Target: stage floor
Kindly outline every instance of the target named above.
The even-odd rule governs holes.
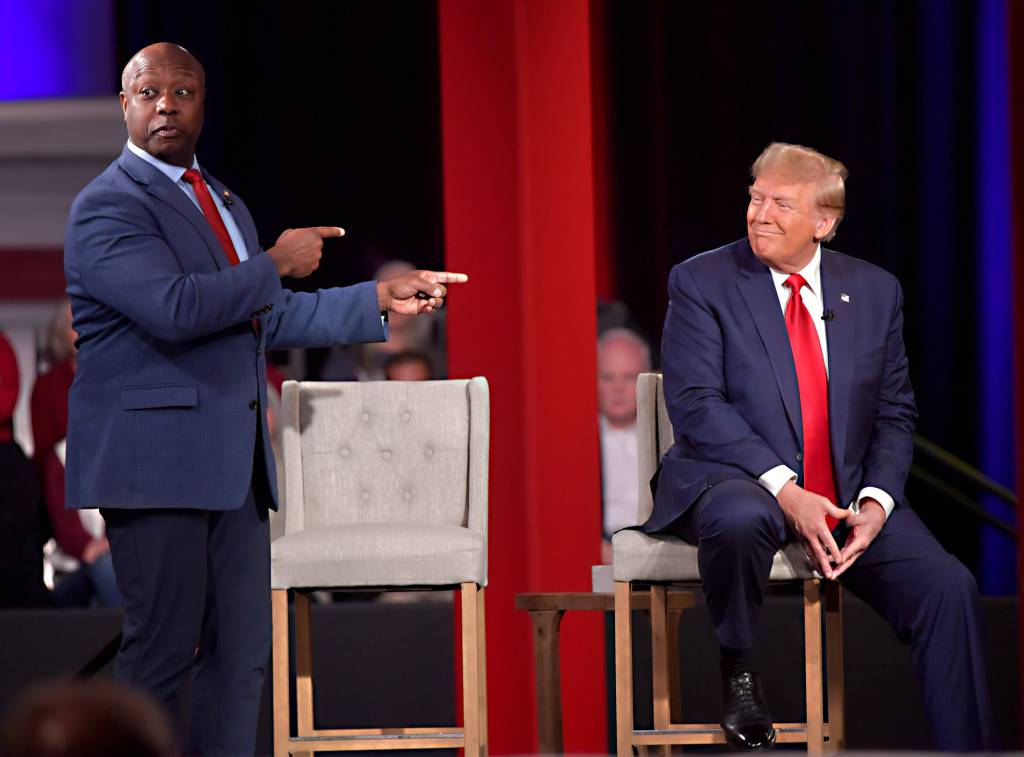
[[[448,602],[388,603],[358,599],[313,607],[312,624],[317,723],[323,728],[454,723],[453,609]],[[931,746],[907,648],[899,643],[883,620],[861,602],[847,593],[845,624],[848,745],[855,750],[926,750]],[[0,711],[4,709],[30,683],[74,674],[119,631],[119,611],[87,610],[0,610]],[[758,659],[770,706],[777,720],[802,720],[802,616],[798,596],[774,595],[766,602],[758,642]],[[988,643],[990,681],[998,733],[1004,748],[1019,749],[1018,626],[1016,598],[991,598],[983,601]],[[700,604],[685,614],[681,627],[681,662],[684,672],[684,710],[694,721],[717,721],[719,690],[715,644],[705,608]],[[650,722],[649,664],[645,664],[643,644],[649,637],[646,620],[637,612],[635,637],[638,641],[636,718],[639,728]],[[261,753],[271,754],[269,675],[258,740]],[[572,697],[572,681],[563,679],[564,699]],[[522,617],[524,643],[531,643],[525,612]],[[566,627],[562,643],[571,643],[571,628]],[[594,661],[609,669],[610,658]],[[502,682],[491,679],[488,686],[500,686]]]

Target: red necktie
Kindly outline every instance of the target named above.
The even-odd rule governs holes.
[[[215,235],[220,242],[231,265],[237,265],[240,261],[232,241],[217,207],[200,172],[194,169],[187,169],[182,178],[191,184],[195,192],[201,208]]]
[[[797,373],[803,429],[804,488],[825,497],[833,504],[837,504],[832,467],[829,430],[828,383],[819,337],[811,316],[803,302],[800,291],[807,281],[798,274],[793,274],[784,282],[792,291],[785,312],[785,320]],[[839,520],[827,515],[826,520],[829,530],[834,529]]]
[[[224,250],[226,257],[232,266],[237,265],[240,261],[229,233],[227,230],[219,211],[200,172],[194,169],[187,169],[182,178],[191,184],[195,192],[203,213]],[[260,330],[259,320],[254,318],[252,324],[254,331],[258,334]]]

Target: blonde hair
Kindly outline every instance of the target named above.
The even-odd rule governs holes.
[[[814,181],[817,185],[814,198],[816,206],[834,215],[836,219],[829,233],[821,240],[826,242],[833,239],[845,213],[845,181],[848,176],[848,169],[840,162],[806,146],[777,142],[772,142],[760,155],[751,167],[751,175],[755,180],[765,172],[777,173],[786,179],[798,182]]]

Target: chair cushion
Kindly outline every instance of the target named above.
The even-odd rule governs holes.
[[[282,536],[271,544],[271,582],[274,589],[299,588],[422,586],[439,586],[470,582],[486,585],[486,545],[482,534],[466,528],[440,524],[389,523],[359,523],[320,527]]]
[[[676,537],[665,535],[649,535],[637,530],[628,529],[615,533],[612,539],[613,551],[613,572],[615,581],[700,581],[697,555],[697,548]],[[790,542],[775,554],[769,581],[783,581],[814,578],[801,545]]]

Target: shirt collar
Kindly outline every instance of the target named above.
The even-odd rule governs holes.
[[[180,182],[186,169],[182,167],[169,164],[155,157],[137,146],[129,139],[127,142],[127,148],[136,156],[153,166],[169,178],[175,183]],[[192,166],[193,169],[199,170],[199,165],[196,157],[194,155]]]
[[[801,271],[797,272],[805,279],[807,287],[817,296],[821,297],[820,274],[821,247],[819,243],[813,256],[809,262]],[[785,282],[791,274],[780,271],[771,266],[770,269],[776,288],[783,288]]]

